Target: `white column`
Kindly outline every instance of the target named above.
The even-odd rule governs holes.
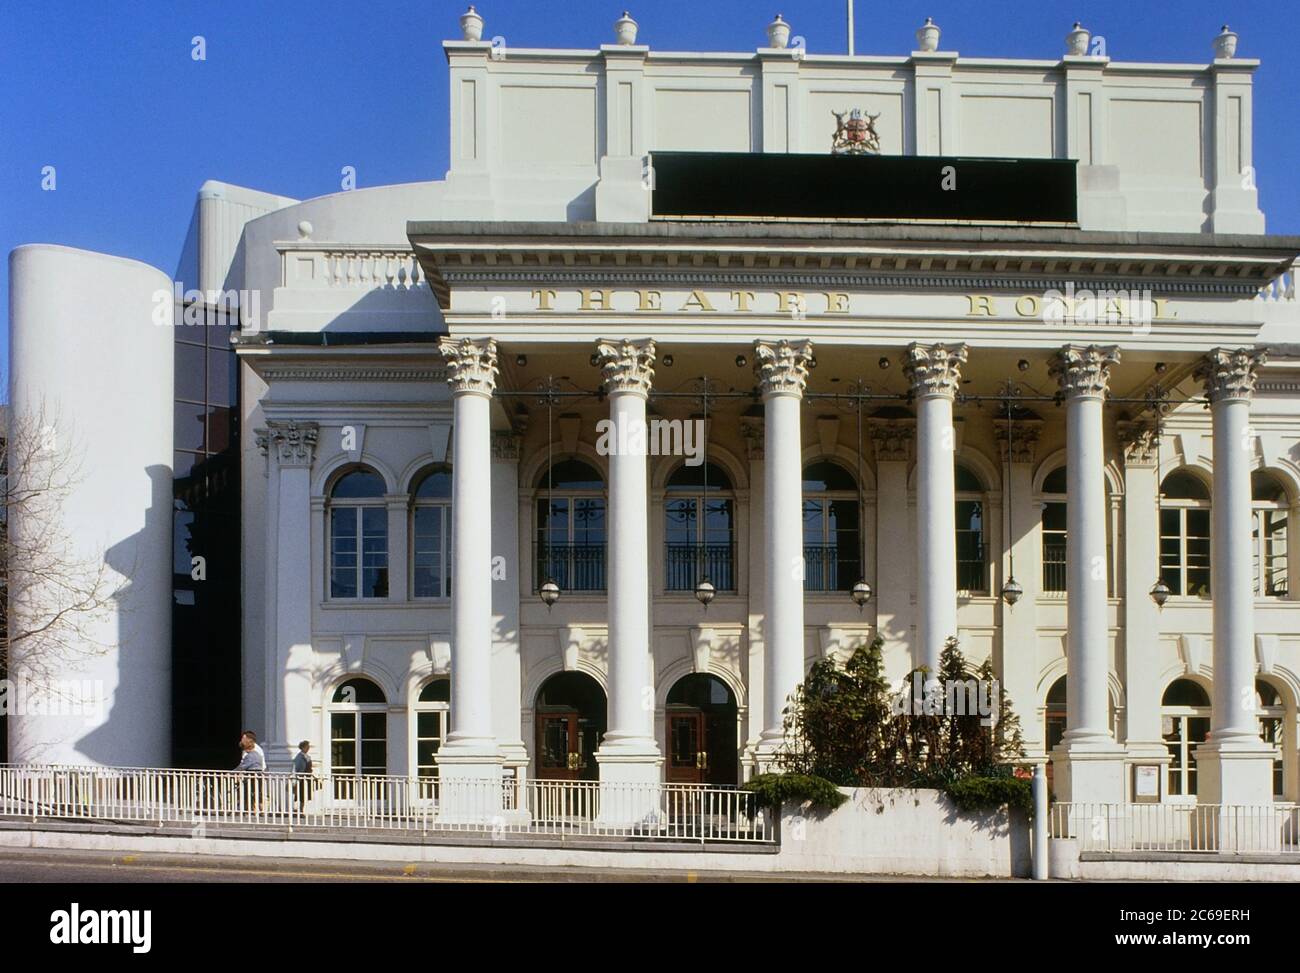
[[[505,768],[519,776],[526,776],[529,754],[522,735],[522,660],[519,628],[521,571],[511,568],[493,581],[494,646],[492,678],[494,732],[503,755]],[[519,488],[520,438],[509,431],[493,434],[492,491],[493,502],[492,545],[493,555],[506,565],[523,568],[519,540],[520,493]]]
[[[646,439],[646,403],[653,376],[655,345],[650,339],[637,340],[599,341],[597,347],[610,408],[611,444],[609,459],[608,600],[608,654],[609,714],[608,729],[596,757],[602,782],[621,784],[657,784],[662,760],[654,734],[654,700],[650,645],[649,552]]]
[[[443,782],[499,779],[502,764],[491,721],[491,677],[492,618],[491,597],[491,488],[490,407],[497,371],[495,340],[442,338],[439,350],[446,361],[453,402],[452,506],[451,691],[449,735],[436,756]],[[465,785],[451,795],[450,801],[461,806],[455,813],[473,817],[500,809],[500,791]]]
[[[804,677],[804,632],[801,440],[801,402],[812,354],[811,341],[781,341],[773,343],[755,342],[755,368],[760,381],[764,405],[765,599],[764,610],[765,685],[764,726],[755,752],[760,769],[768,767],[785,738],[783,716],[788,700]]]
[[[953,404],[960,380],[960,368],[968,358],[968,346],[926,345],[914,343],[907,347],[903,367],[912,387],[917,414],[917,637],[913,655],[913,668],[923,667],[936,674],[946,639],[957,636],[955,504],[955,431],[953,427]]]
[[[1106,547],[1107,512],[1104,475],[1103,408],[1111,366],[1120,360],[1116,346],[1066,345],[1054,356],[1050,371],[1058,380],[1066,405],[1067,447],[1067,730],[1053,757],[1057,767],[1054,784],[1061,801],[1122,803],[1125,799],[1123,752],[1110,733],[1108,709],[1110,658],[1107,589],[1108,567]]]
[[[268,420],[269,447],[276,459],[277,496],[275,582],[275,659],[274,684],[276,720],[264,747],[270,770],[287,769],[301,739],[315,739],[312,730],[313,688],[309,674],[315,669],[312,642],[311,496],[310,477],[319,430],[317,423],[288,420]]]
[[[1213,459],[1211,594],[1213,606],[1213,686],[1211,731],[1207,740],[1197,751],[1198,800],[1203,803],[1244,804],[1272,804],[1272,756],[1259,737],[1254,688],[1256,662],[1254,640],[1250,466],[1254,456],[1255,436],[1250,427],[1250,403],[1263,351],[1216,348],[1203,360],[1195,376],[1204,382],[1212,413]]]

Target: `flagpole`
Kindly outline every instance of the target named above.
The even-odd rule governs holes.
[[[853,0],[847,0],[847,24],[848,46],[848,53],[851,57],[855,54],[854,19]]]

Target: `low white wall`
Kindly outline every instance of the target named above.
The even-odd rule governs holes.
[[[1218,881],[1255,881],[1300,882],[1300,856],[1290,856],[1294,861],[1266,860],[1269,856],[1241,856],[1230,854],[1199,853],[1175,856],[1154,854],[1144,859],[1118,857],[1104,858],[1093,855],[1082,857],[1077,839],[1055,839],[1050,842],[1050,878],[1097,881]]]
[[[801,812],[797,805],[787,805],[781,817],[781,870],[804,872],[907,875],[945,877],[1006,877],[1031,875],[1030,821],[1022,812],[964,813],[941,791],[924,789],[840,788],[850,799],[832,813],[819,818]]]

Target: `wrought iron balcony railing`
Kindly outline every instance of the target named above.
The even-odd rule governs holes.
[[[606,587],[606,545],[602,543],[558,545],[537,541],[534,546],[534,590],[548,579],[554,580],[564,592],[587,591],[604,591]]]
[[[845,549],[837,545],[804,545],[804,591],[819,592],[848,591],[862,576],[860,553],[855,549]]]
[[[734,544],[715,544],[701,545],[668,543],[665,549],[665,589],[669,591],[693,591],[699,580],[706,577],[720,593],[736,591]]]

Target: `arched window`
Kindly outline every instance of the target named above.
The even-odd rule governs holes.
[[[853,475],[837,463],[821,461],[809,465],[803,472],[803,534],[805,569],[805,589],[809,591],[847,591],[863,576],[860,513],[858,499],[858,487]]]
[[[1063,676],[1054,682],[1047,695],[1045,702],[1045,752],[1050,753],[1061,741],[1067,728],[1067,677]]]
[[[376,472],[359,467],[340,477],[335,483],[329,497],[328,516],[330,564],[330,598],[382,598],[388,596],[388,543],[384,480]]]
[[[1176,470],[1166,477],[1161,485],[1160,508],[1160,575],[1173,595],[1208,598],[1210,594],[1210,531],[1211,515],[1209,490],[1203,480],[1187,470]]]
[[[955,470],[956,503],[955,508],[956,531],[957,585],[959,591],[975,594],[987,593],[986,506],[983,484],[969,468],[957,462]]]
[[[329,706],[331,772],[334,777],[385,775],[387,771],[387,701],[380,687],[367,678],[353,677],[337,686]]]
[[[551,472],[553,482],[548,484],[547,471],[543,471],[537,483],[536,528],[534,590],[548,579],[554,580],[563,591],[601,591],[605,589],[606,543],[606,504],[603,479],[594,468],[581,460],[569,459],[555,463]]]
[[[416,753],[417,777],[422,781],[432,781],[438,777],[436,755],[449,730],[450,692],[450,680],[445,677],[435,677],[420,690],[415,707],[416,719]]]
[[[1162,734],[1171,758],[1168,770],[1167,794],[1172,797],[1195,798],[1197,786],[1197,774],[1195,748],[1206,739],[1210,729],[1211,705],[1206,692],[1199,684],[1187,679],[1178,679],[1171,683],[1162,696]]]
[[[736,591],[734,563],[734,505],[731,480],[721,467],[711,463],[697,466],[682,465],[670,478],[666,486],[665,515],[665,588],[669,591],[692,591],[700,579],[705,577],[720,591]]]
[[[1257,597],[1285,597],[1288,592],[1288,496],[1282,484],[1274,474],[1264,470],[1252,472],[1253,564],[1254,592]]]
[[[1256,680],[1256,704],[1260,727],[1260,737],[1273,751],[1272,793],[1275,801],[1284,801],[1285,781],[1285,708],[1279,692],[1272,686],[1263,680]]]
[[[412,521],[412,593],[414,598],[446,598],[450,596],[451,577],[450,573],[451,499],[452,483],[451,470],[446,467],[437,467],[427,472],[417,481],[413,494]]]
[[[1060,466],[1044,479],[1042,487],[1042,591],[1047,592],[1063,592],[1067,590],[1066,582],[1067,476],[1066,467]]]

